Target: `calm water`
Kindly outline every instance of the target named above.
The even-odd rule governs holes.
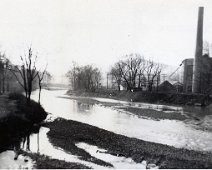
[[[61,98],[62,97],[67,97],[65,94],[67,90],[57,90],[53,91],[43,90],[41,102],[46,111],[53,114],[53,117],[61,117],[82,122],[98,127],[120,134],[141,139],[158,143],[166,144],[171,145],[177,147],[182,147],[190,149],[206,151],[212,151],[212,133],[210,130],[212,123],[212,117],[209,110],[202,111],[197,108],[185,108],[169,106],[147,104],[141,103],[132,103],[115,100],[97,98],[95,99],[104,102],[109,102],[126,105],[132,105],[136,107],[145,108],[149,108],[166,112],[176,111],[180,114],[193,115],[200,118],[202,120],[195,120],[191,119],[186,121],[164,120],[157,121],[149,119],[145,119],[134,115],[129,113],[120,111],[114,108],[105,107],[100,104],[87,104],[91,102],[81,102],[73,99]],[[34,91],[32,98],[36,101],[38,93]],[[208,129],[207,131],[203,129]]]
[[[202,109],[191,107],[184,107],[186,108],[163,105],[140,103],[135,103],[103,98],[90,98],[99,102],[89,102],[89,98],[88,98],[82,102],[78,100],[69,99],[65,94],[67,90],[55,90],[53,91],[43,90],[42,93],[41,103],[47,112],[52,113],[48,118],[51,120],[58,117],[61,117],[82,122],[130,137],[134,137],[140,139],[174,146],[203,151],[212,151],[212,121],[211,108]],[[46,155],[56,159],[79,163],[83,164],[90,167],[99,169],[108,168],[86,161],[80,160],[80,158],[65,151],[61,148],[56,147],[51,144],[47,136],[48,128],[41,128],[38,134],[32,134],[20,143],[19,147],[27,151]],[[145,169],[147,165],[145,160],[139,164],[135,163],[131,158],[119,157],[108,154],[106,150],[84,143],[76,143],[76,146],[84,150],[93,156],[112,164],[114,168],[124,168],[133,169],[131,168]],[[130,113],[122,111],[115,106],[121,107],[119,106],[127,107],[126,106],[157,110],[165,112],[164,114],[167,114],[171,112],[177,112],[188,117],[187,121],[163,120],[157,121],[155,120],[139,117]],[[11,168],[15,169],[22,168],[32,168],[35,163],[28,157],[21,155],[20,154],[17,160],[13,160],[16,155],[16,148],[14,151],[10,150],[0,153],[0,168]],[[100,102],[113,103],[113,107],[104,107]],[[38,95],[38,91],[35,91],[31,97],[37,102]],[[158,168],[155,164],[152,168]]]

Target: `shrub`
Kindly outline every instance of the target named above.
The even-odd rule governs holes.
[[[17,109],[16,113],[23,116],[28,120],[33,123],[38,123],[42,121],[46,118],[47,114],[41,105],[36,102],[32,100],[28,104],[26,98],[21,94],[16,93],[12,93],[9,95],[9,99],[16,100],[17,102]]]

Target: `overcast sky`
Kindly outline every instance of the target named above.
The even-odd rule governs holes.
[[[65,73],[70,67],[72,59],[76,61],[80,64],[94,64],[99,67],[104,71],[122,56],[134,52],[139,53],[147,58],[151,58],[162,63],[173,65],[179,65],[184,58],[190,58],[194,56],[196,34],[198,7],[205,6],[204,21],[204,39],[212,42],[212,0],[112,0],[22,0],[0,0],[0,50],[5,52],[13,62],[17,62],[19,57],[30,44],[43,62],[48,62],[48,69],[51,73],[59,75]]]

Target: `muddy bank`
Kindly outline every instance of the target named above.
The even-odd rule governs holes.
[[[78,122],[74,121],[61,119],[58,119],[53,122],[45,125],[51,129],[48,133],[50,140],[54,145],[62,148],[76,155],[81,156],[86,160],[92,160],[89,154],[82,150],[76,147],[75,144],[79,142],[83,142],[102,148],[106,150],[111,154],[132,158],[135,162],[140,163],[144,160],[146,160],[148,164],[155,164],[161,168],[199,168],[212,168],[212,153],[200,152],[184,149],[178,149],[170,146],[148,142],[133,138],[131,138],[113,133],[93,126]],[[99,164],[98,160],[95,161],[95,163]]]
[[[187,117],[183,115],[178,112],[175,111],[166,113],[162,111],[156,111],[152,109],[137,108],[133,107],[118,107],[118,109],[126,111],[134,114],[139,116],[146,117],[157,120],[165,119],[174,120],[186,120],[187,118]]]
[[[199,94],[195,94],[175,93],[170,93],[158,92],[138,91],[133,92],[129,91],[122,91],[103,89],[98,89],[94,92],[81,90],[82,91],[74,91],[70,90],[66,93],[73,96],[98,97],[109,98],[114,99],[128,101],[138,102],[153,103],[160,104],[179,105],[194,105],[197,103],[201,104],[202,100],[204,97],[204,95]],[[211,103],[212,103],[212,98],[208,96],[205,101],[207,105]]]
[[[32,160],[36,162],[36,163],[33,168],[40,169],[91,169],[91,168],[81,164],[77,163],[73,163],[60,160],[54,159],[49,158],[48,156],[42,155],[35,153],[33,153],[23,152],[23,155],[25,155],[29,156]]]

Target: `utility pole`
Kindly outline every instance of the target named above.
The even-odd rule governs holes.
[[[108,88],[108,72],[107,74],[107,90]]]

